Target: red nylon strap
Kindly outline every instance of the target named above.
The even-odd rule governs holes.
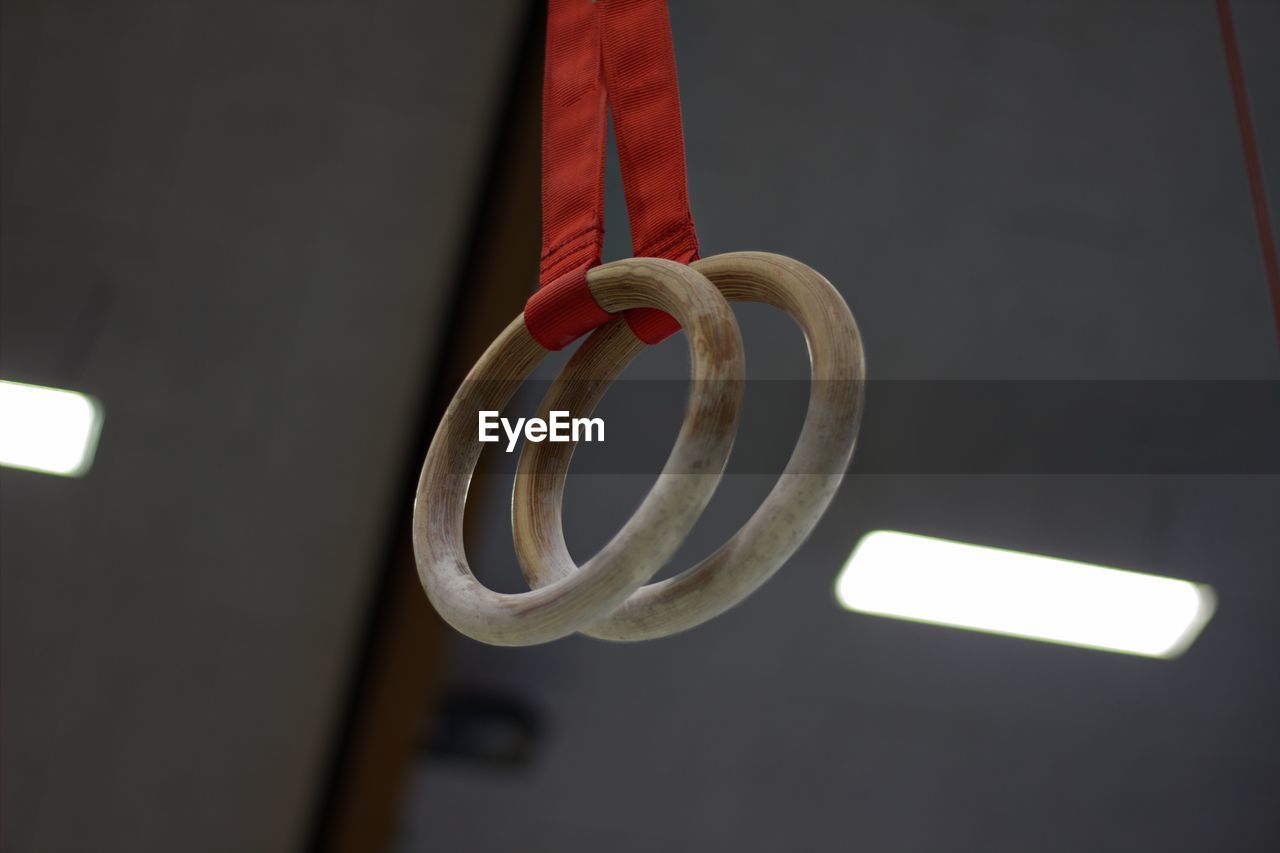
[[[1230,0],[1215,0],[1231,89],[1236,110],[1238,127],[1254,213],[1264,274],[1270,291],[1276,332],[1280,336],[1280,264],[1274,239],[1263,177],[1262,165],[1255,136],[1243,66],[1230,7]]]
[[[550,0],[543,96],[543,240],[539,290],[527,302],[523,318],[532,336],[547,349],[559,349],[611,318],[592,298],[586,284],[586,271],[600,262],[603,240],[603,192],[606,101],[612,109],[635,257],[661,257],[687,264],[698,258],[697,239],[689,209],[675,61],[666,0]],[[680,328],[673,318],[655,309],[636,309],[625,313],[633,333],[645,343],[658,343]]]

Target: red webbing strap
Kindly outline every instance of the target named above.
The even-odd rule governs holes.
[[[603,234],[603,190],[606,99],[612,108],[635,257],[663,257],[686,264],[698,258],[697,243],[688,203],[681,120],[674,55],[665,0],[549,0],[543,99],[543,241],[539,289],[526,304],[524,318],[531,335],[547,349],[559,349],[611,318],[593,299],[586,285],[586,270],[600,262]],[[652,309],[636,309],[625,314],[634,334],[647,343],[658,343],[679,328],[672,317]]]
[[[686,264],[698,259],[698,246],[688,199],[683,135],[675,59],[666,0],[601,0],[604,73],[614,125],[631,230],[633,257],[662,257]],[[680,328],[671,316],[653,309],[638,309],[627,312],[627,320],[636,337],[650,345],[662,341]]]
[[[524,319],[531,334],[544,348],[557,350],[610,319],[610,315],[598,306],[587,288],[585,270],[600,263],[603,239],[603,186],[607,111],[597,10],[591,0],[550,0],[548,8],[543,96],[542,156],[542,246],[539,289],[525,306]]]
[[[1238,127],[1254,213],[1264,274],[1270,291],[1275,327],[1280,336],[1280,269],[1264,184],[1261,160],[1256,142],[1243,66],[1230,7],[1230,0],[1215,0],[1231,89],[1236,110]]]

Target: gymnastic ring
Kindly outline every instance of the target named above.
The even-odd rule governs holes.
[[[682,542],[713,494],[730,453],[740,411],[744,368],[741,340],[731,307],[705,277],[686,266],[662,259],[634,258],[598,266],[587,273],[588,286],[599,305],[610,314],[638,307],[655,307],[676,317],[689,339],[693,381],[683,423],[665,468],[633,517],[596,556],[575,573],[526,593],[502,594],[480,584],[467,563],[463,540],[463,519],[468,486],[483,447],[478,440],[477,413],[481,410],[500,410],[548,351],[534,341],[520,316],[507,326],[474,366],[448,408],[427,452],[417,489],[413,521],[413,542],[420,581],[436,609],[449,624],[475,639],[497,645],[526,645],[549,641],[570,634],[613,609],[660,569]]]
[[[810,354],[812,378],[806,420],[786,468],[763,503],[741,529],[712,555],[676,576],[641,587],[615,611],[583,628],[583,634],[610,640],[652,639],[691,628],[733,607],[765,582],[806,539],[834,496],[852,455],[861,415],[865,365],[859,332],[846,302],[824,277],[799,261],[759,251],[717,255],[692,264],[730,300],[764,302],[789,314],[803,330]],[[564,542],[561,504],[574,444],[525,443],[518,465],[512,504],[516,551],[526,579],[534,589],[572,576],[577,569]],[[611,323],[595,331],[577,351],[539,405],[544,417],[549,409],[567,410],[586,416],[595,408],[611,381],[643,347],[623,324]],[[589,563],[598,569],[599,554]]]

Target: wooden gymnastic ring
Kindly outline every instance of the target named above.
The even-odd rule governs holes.
[[[677,576],[641,587],[616,611],[584,628],[584,633],[606,640],[639,640],[664,636],[696,626],[737,604],[767,580],[805,540],[830,503],[851,457],[861,416],[865,367],[859,331],[845,301],[824,277],[799,261],[770,253],[744,252],[715,256],[692,264],[730,300],[764,302],[787,312],[803,330],[810,354],[812,379],[806,420],[790,460],[770,494],[746,524],[714,554]],[[561,503],[574,444],[525,443],[519,460],[512,504],[516,551],[527,581],[535,588],[570,577],[577,570],[564,541]],[[578,350],[547,393],[540,407],[544,417],[549,409],[568,410],[583,417],[591,413],[612,380],[644,346],[620,323],[611,323],[595,331]]]
[[[661,475],[633,516],[596,557],[574,574],[526,593],[506,594],[488,589],[476,579],[466,560],[463,539],[463,517],[469,483],[483,446],[478,441],[478,410],[500,410],[547,352],[532,339],[521,317],[516,318],[486,350],[464,381],[447,410],[426,455],[417,490],[413,522],[413,539],[419,577],[428,596],[445,621],[476,640],[499,645],[525,645],[549,641],[570,634],[613,609],[658,571],[679,546],[712,496],[730,452],[740,411],[744,366],[741,341],[732,310],[716,288],[691,268],[666,260],[643,258],[613,262],[590,270],[586,276],[593,297],[610,314],[637,307],[655,307],[676,317],[688,337],[692,364],[692,389],[681,429]],[[558,508],[559,499],[542,504]]]

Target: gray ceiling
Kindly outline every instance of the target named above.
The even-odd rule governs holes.
[[[394,495],[478,187],[526,3],[123,3],[5,0],[3,36],[3,277],[0,366],[4,378],[79,388],[106,401],[106,432],[91,476],[73,482],[6,470],[0,478],[2,846],[5,851],[296,850],[308,828],[359,626],[402,495]],[[571,639],[532,649],[496,649],[452,637],[447,687],[511,695],[546,723],[532,762],[509,771],[441,757],[422,762],[405,797],[399,851],[973,851],[1263,851],[1280,847],[1280,627],[1280,476],[1011,475],[880,474],[869,442],[822,526],[778,577],[737,610],[684,636],[635,646]],[[692,195],[705,253],[764,248],[807,260],[840,287],[860,321],[875,380],[1280,380],[1280,366],[1211,0],[728,3],[673,2]],[[886,526],[1212,582],[1221,598],[1218,615],[1184,658],[1152,661],[851,615],[835,607],[831,581],[861,533]],[[1280,16],[1275,0],[1234,2],[1272,200],[1280,195]],[[574,555],[587,557],[624,519],[649,481],[645,476],[575,476],[565,508]],[[750,305],[739,312],[753,378],[804,378],[805,347],[786,319]],[[714,549],[770,489],[768,476],[729,477],[676,561],[683,566]],[[474,564],[498,588],[519,589],[500,474],[470,541]],[[800,417],[748,399],[741,441],[790,442]],[[628,377],[683,377],[687,360],[679,338],[645,353]],[[1053,425],[1008,435],[1009,451],[1067,447],[1077,436]],[[610,174],[608,258],[629,255],[620,187]],[[680,413],[677,404],[643,414],[656,452],[668,445]],[[605,403],[617,417],[631,417],[623,386]]]
[[[473,208],[525,4],[204,3],[4,1],[2,376],[90,392],[104,401],[106,416],[97,462],[86,478],[72,481],[5,469],[2,476],[2,811],[0,846],[6,851],[256,853],[300,848],[313,820],[373,582],[382,566],[389,529],[406,499],[397,494]]]
[[[423,762],[407,800],[400,851],[803,851],[1263,851],[1280,847],[1280,627],[1280,477],[1153,475],[852,475],[821,527],[778,577],[737,610],[684,636],[630,647],[575,638],[534,649],[495,649],[454,637],[449,684],[510,695],[541,712],[547,727],[531,764],[509,771],[443,758]],[[860,321],[874,379],[1277,380],[1280,365],[1212,2],[673,3],[693,204],[706,254],[739,249],[773,249],[811,263],[840,287]],[[1153,661],[850,615],[833,603],[833,577],[862,532],[886,526],[1205,581],[1218,588],[1220,611],[1193,649],[1176,661]],[[1237,1],[1236,13],[1273,200],[1280,156],[1280,53],[1280,4]],[[647,477],[577,476],[566,505],[570,547],[581,560],[606,541],[648,485]],[[762,308],[740,311],[752,377],[805,376],[804,346],[787,321]],[[727,479],[678,560],[682,566],[709,552],[749,515],[771,484],[766,476]],[[498,588],[518,590],[501,476],[471,544],[474,564]],[[629,377],[684,376],[686,359],[679,339],[645,354]],[[1008,441],[1050,457],[1077,437],[1051,424]],[[609,185],[609,258],[628,255],[620,186]],[[790,415],[753,408],[749,396],[742,430],[798,429]],[[654,448],[669,443],[679,409],[652,413]],[[626,413],[624,386],[607,403]]]

